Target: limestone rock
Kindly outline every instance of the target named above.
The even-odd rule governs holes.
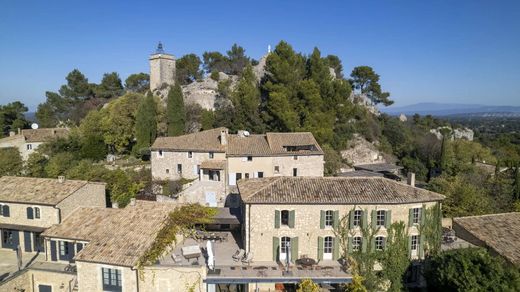
[[[347,160],[350,165],[366,164],[379,163],[386,163],[387,161],[384,156],[383,153],[378,150],[375,144],[369,142],[365,138],[358,134],[354,134],[353,139],[350,140],[348,146],[346,150],[341,151],[342,158]]]
[[[401,115],[400,113],[399,120],[402,122],[406,122],[407,120],[407,119],[406,115],[402,113]]]
[[[373,114],[377,116],[379,116],[381,113],[368,97],[364,94],[357,94],[353,92],[350,94],[349,99],[352,103],[361,105],[367,108],[368,111]]]
[[[266,60],[268,55],[267,54],[260,58],[258,65],[253,66],[253,72],[255,75],[258,82],[265,76],[266,72],[265,68],[266,64]]]
[[[454,129],[450,127],[439,127],[435,129],[430,129],[430,133],[434,134],[437,138],[437,139],[441,140],[443,137],[442,130],[446,129],[450,131],[451,135],[450,139],[452,140],[457,139],[465,139],[469,141],[473,141],[474,137],[474,131],[466,127],[464,128],[456,128]]]

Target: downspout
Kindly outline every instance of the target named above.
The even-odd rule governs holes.
[[[247,251],[250,252],[250,223],[251,221],[250,216],[251,204],[248,204],[247,216],[247,231],[246,229],[247,235]]]
[[[139,292],[139,278],[138,271],[139,273],[138,269],[135,269],[136,273],[136,292]]]

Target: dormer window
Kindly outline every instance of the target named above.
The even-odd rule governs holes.
[[[28,144],[26,145],[27,149],[28,150],[32,150],[32,144]]]

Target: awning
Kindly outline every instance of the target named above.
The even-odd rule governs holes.
[[[226,161],[224,160],[205,160],[207,161],[203,161],[200,166],[203,169],[225,169]]]
[[[23,225],[12,224],[8,224],[0,223],[0,229],[7,229],[24,231],[28,231],[40,233],[47,229],[47,228],[31,226]]]

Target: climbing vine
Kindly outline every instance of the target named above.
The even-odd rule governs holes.
[[[436,203],[435,205],[429,208],[423,206],[424,214],[420,223],[419,228],[421,238],[424,242],[424,255],[436,255],[440,252],[442,236],[442,213],[440,203]]]
[[[177,235],[181,235],[184,239],[193,235],[195,224],[207,224],[212,223],[213,218],[216,214],[217,210],[213,208],[205,207],[198,204],[189,204],[177,208],[169,214],[164,225],[157,234],[154,241],[151,246],[139,259],[137,264],[137,268],[140,272],[141,279],[144,280],[144,275],[143,271],[144,266],[154,264],[172,245],[172,243],[177,243]]]

